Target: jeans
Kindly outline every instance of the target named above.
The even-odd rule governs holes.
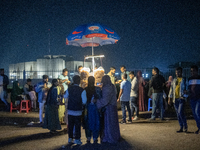
[[[122,118],[125,122],[126,120],[126,113],[125,106],[127,108],[129,116],[129,120],[131,120],[131,113],[129,101],[121,101],[122,117]]]
[[[174,107],[176,111],[178,120],[179,122],[179,124],[181,128],[182,130],[184,126],[185,129],[187,129],[187,122],[184,111],[185,104],[185,100],[183,99],[175,99]]]
[[[134,115],[134,111],[136,111],[136,115],[138,118],[139,113],[138,104],[137,105],[138,101],[138,98],[136,97],[132,97],[130,98],[131,104],[131,115],[132,117]]]
[[[46,101],[44,99],[41,104],[40,102],[39,105],[39,118],[40,122],[43,122],[43,118],[44,106]]]
[[[197,125],[198,129],[200,129],[200,99],[192,99],[191,98],[190,103],[192,109],[193,115]]]
[[[163,106],[163,93],[153,93],[152,96],[152,113],[151,118],[154,119],[155,119],[156,115],[156,109],[159,108],[160,112],[160,116],[162,120],[163,118],[164,111]]]
[[[79,140],[81,136],[81,116],[76,116],[68,115],[68,134],[69,138],[72,138],[73,140],[73,134],[74,136],[73,132],[75,126],[75,139]]]
[[[6,99],[5,98],[6,91],[3,91],[3,86],[0,90],[0,99],[4,102],[7,107],[8,105],[8,103]]]

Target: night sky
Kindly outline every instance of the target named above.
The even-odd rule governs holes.
[[[66,36],[79,25],[90,23],[101,23],[113,29],[121,38],[117,44],[110,45],[106,45],[94,48],[94,54],[104,54],[103,65],[107,72],[110,66],[114,66],[119,69],[120,65],[125,65],[128,70],[135,68],[144,68],[156,66],[162,70],[166,69],[168,65],[181,61],[190,61],[195,62],[200,61],[200,1],[196,0],[107,0],[0,0],[0,7],[0,67],[7,69],[9,64],[27,61],[35,61],[39,57],[50,54],[55,55],[68,55],[72,56],[77,60],[83,60],[85,55],[91,55],[91,47],[81,48],[82,47],[69,46],[65,44]],[[50,34],[50,48],[51,52],[49,54],[49,32]]]

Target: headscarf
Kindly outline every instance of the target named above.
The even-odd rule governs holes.
[[[57,79],[53,79],[52,81],[52,85],[49,91],[51,91],[54,87],[58,86],[54,84],[59,81]]]
[[[139,70],[137,73],[137,78],[140,79],[138,78],[142,77],[142,72]]]
[[[137,77],[139,84],[145,85],[145,82],[142,76],[142,72],[139,70],[137,73]]]
[[[112,84],[109,76],[108,75],[104,75],[102,78],[103,87],[107,85],[111,86]]]
[[[173,81],[173,77],[171,76],[170,75],[168,81],[171,82]]]
[[[13,87],[11,93],[11,101],[14,102],[17,100],[17,96],[21,94],[22,94],[22,90],[20,89],[18,85],[18,81],[14,81],[13,83]]]
[[[169,88],[170,87],[173,80],[173,77],[171,76],[169,76],[166,86],[167,87]]]
[[[91,101],[92,96],[95,94],[95,85],[94,87],[95,82],[95,78],[93,76],[89,76],[88,79],[88,86],[86,88],[87,102],[88,103],[92,102]]]
[[[13,90],[12,91],[17,95],[18,95],[22,94],[22,90],[20,89],[18,85],[18,81],[14,81],[13,84]]]

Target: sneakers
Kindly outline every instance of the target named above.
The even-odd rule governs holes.
[[[176,131],[178,133],[182,133],[183,131],[182,127],[180,130]]]
[[[135,116],[133,120],[132,118],[133,121],[139,120],[139,117]]]
[[[147,120],[149,121],[155,121],[155,118],[151,118],[149,119]]]
[[[132,120],[128,120],[128,123],[132,123]]]
[[[74,144],[81,145],[83,143],[79,140],[81,139],[75,139]]]
[[[55,130],[50,130],[50,133],[53,134],[57,133],[57,131]]]
[[[71,138],[68,139],[68,144],[72,144],[73,143],[73,139]]]
[[[121,120],[120,123],[122,124],[126,124],[126,121],[125,120]]]

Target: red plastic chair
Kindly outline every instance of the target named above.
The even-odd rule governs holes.
[[[20,112],[20,105],[13,107],[13,103],[11,101],[10,106],[10,112],[11,114],[13,110],[19,110]]]
[[[21,114],[21,111],[26,111],[26,113],[30,113],[29,112],[31,108],[31,104],[30,100],[21,100],[20,111]]]

